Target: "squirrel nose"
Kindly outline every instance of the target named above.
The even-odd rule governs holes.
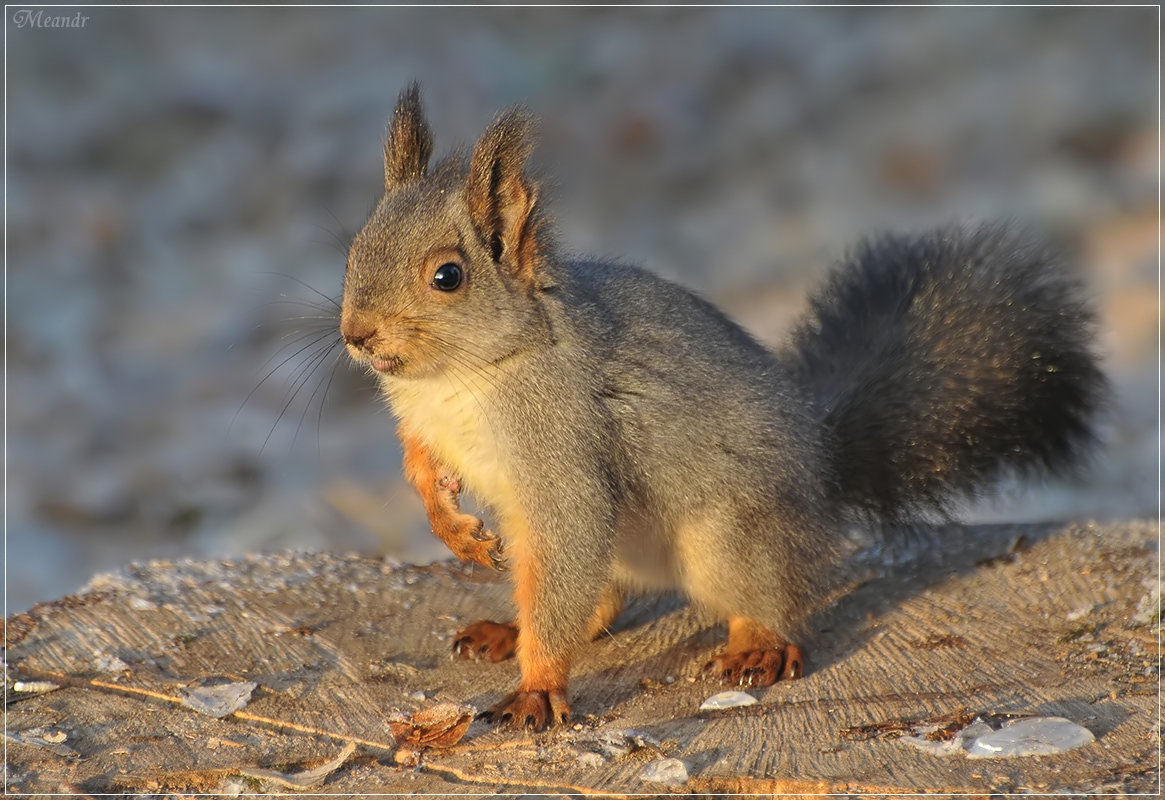
[[[345,342],[352,347],[359,349],[363,349],[366,342],[375,336],[376,330],[374,326],[350,319],[342,321],[341,330],[341,334]]]

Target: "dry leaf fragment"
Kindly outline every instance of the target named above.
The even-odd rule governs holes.
[[[466,732],[477,711],[471,707],[448,703],[442,703],[407,716],[395,713],[386,723],[400,747],[416,750],[431,748],[448,748],[459,742]]]

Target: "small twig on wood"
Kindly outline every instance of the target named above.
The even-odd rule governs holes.
[[[48,671],[25,671],[28,676],[37,680],[48,680],[59,684],[63,687],[109,691],[126,695],[152,699],[178,706],[183,705],[183,698],[144,688],[116,684],[98,679],[89,679]],[[377,741],[364,739],[350,735],[263,716],[242,710],[237,710],[223,719],[232,718],[278,729],[285,729],[308,734],[324,736],[343,742],[350,742],[369,748],[392,754],[397,749],[395,745]]]

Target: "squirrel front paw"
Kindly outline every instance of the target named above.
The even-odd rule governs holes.
[[[769,686],[782,679],[787,680],[802,677],[804,670],[804,659],[800,648],[792,643],[782,647],[758,649],[724,653],[715,657],[705,665],[703,672],[730,685],[761,688]]]
[[[503,542],[493,533],[484,529],[484,523],[480,518],[460,512],[458,497],[461,490],[460,481],[456,475],[447,472],[440,475],[436,482],[436,512],[430,512],[430,522],[434,532],[462,562],[472,562],[499,571],[505,571],[507,567],[503,552]]]
[[[499,623],[486,620],[481,620],[470,625],[458,633],[453,644],[454,654],[460,658],[475,661],[483,659],[493,662],[499,662],[515,655],[518,632],[517,626],[512,623]]]
[[[435,532],[462,562],[472,562],[499,571],[506,571],[508,567],[503,553],[504,547],[502,540],[490,531],[483,530],[483,520],[467,514],[458,514],[448,520],[449,526],[444,531],[435,527]]]
[[[565,725],[570,720],[570,709],[567,701],[565,689],[518,691],[511,694],[490,710],[481,713],[479,717],[491,722],[498,722],[500,727],[515,729],[525,729],[537,732],[557,724]]]

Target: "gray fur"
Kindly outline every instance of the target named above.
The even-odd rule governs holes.
[[[684,289],[632,266],[563,259],[554,246],[533,184],[522,170],[530,146],[528,118],[515,112],[495,119],[468,162],[457,154],[391,187],[352,245],[345,285],[345,326],[355,320],[403,353],[401,371],[380,375],[386,394],[407,425],[409,412],[441,434],[441,408],[406,412],[405,395],[419,382],[445,375],[456,390],[449,423],[490,444],[491,467],[469,485],[486,504],[503,504],[485,489],[500,470],[515,490],[542,579],[536,592],[532,634],[554,652],[569,653],[583,641],[588,621],[604,588],[677,587],[723,617],[747,616],[790,638],[831,585],[844,499],[838,491],[836,432],[823,422],[816,387],[796,355],[780,360],[715,308]],[[468,274],[458,292],[442,294],[425,283],[433,252],[448,253]],[[396,116],[409,122],[403,142],[427,140],[417,98],[405,94]],[[469,479],[476,465],[467,455],[459,467]],[[505,519],[498,519],[502,538],[513,537]],[[463,415],[484,418],[485,433]],[[864,424],[880,410],[864,407]],[[942,417],[943,408],[928,408],[927,417]]]

